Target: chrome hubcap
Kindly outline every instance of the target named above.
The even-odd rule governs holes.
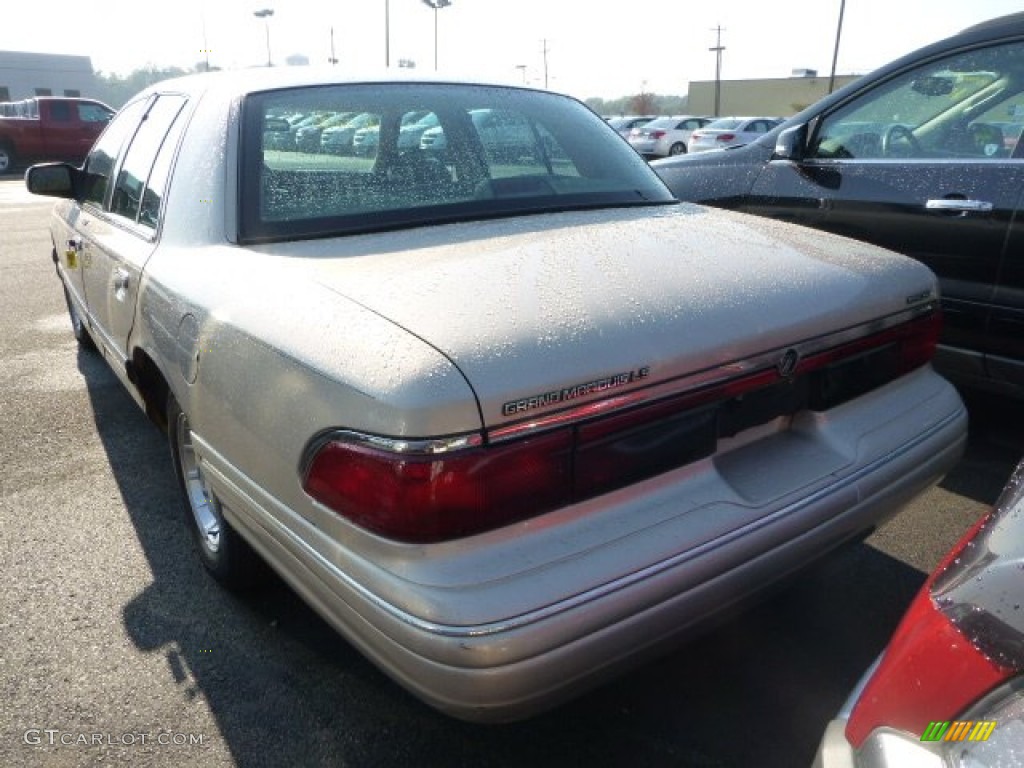
[[[203,545],[211,554],[216,554],[220,548],[221,538],[221,528],[220,519],[215,507],[216,502],[208,486],[192,443],[192,436],[187,417],[182,413],[178,417],[175,429],[177,446],[188,502]]]

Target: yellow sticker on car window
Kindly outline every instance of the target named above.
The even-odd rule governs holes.
[[[69,269],[77,269],[77,251],[73,249],[69,249],[65,252],[67,265]]]

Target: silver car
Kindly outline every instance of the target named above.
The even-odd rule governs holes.
[[[122,107],[79,170],[65,163],[34,166],[25,176],[30,191],[59,198],[51,219],[52,255],[78,340],[97,346],[142,409],[166,432],[187,520],[206,568],[226,585],[249,585],[266,562],[355,646],[401,684],[444,712],[473,720],[511,720],[545,709],[678,642],[767,585],[875,526],[952,467],[964,446],[966,417],[958,394],[929,367],[940,323],[934,275],[916,261],[867,245],[766,220],[677,203],[645,162],[590,109],[569,97],[525,88],[418,80],[341,82],[299,67],[204,74],[156,84]],[[283,114],[321,110],[375,115],[382,129],[370,155],[297,154],[264,145]],[[471,114],[488,109],[528,127],[534,145],[522,153],[490,152]],[[414,109],[434,112],[448,142],[445,156],[398,146],[401,117]]]
[[[729,117],[717,119],[692,133],[686,150],[691,153],[746,145],[773,129],[782,122],[782,118],[760,117]]]
[[[681,155],[687,153],[687,144],[693,132],[711,123],[714,118],[697,116],[676,116],[656,119],[630,130],[627,139],[636,151],[648,158],[656,158]]]
[[[608,125],[617,131],[623,138],[627,138],[633,129],[644,125],[655,119],[656,116],[650,115],[646,116],[631,116],[609,117],[605,119]]]

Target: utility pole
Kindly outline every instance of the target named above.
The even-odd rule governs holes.
[[[385,0],[385,68],[390,68],[390,11],[389,13],[390,4],[390,0]]]
[[[721,44],[721,33],[725,30],[719,25],[711,30],[716,32],[716,46],[708,49],[716,54],[715,98],[714,101],[714,116],[719,118],[720,114],[721,78],[721,74],[722,52],[726,49]]]
[[[845,6],[845,0],[841,0],[838,21],[833,58],[829,83],[828,91],[829,95],[833,92],[834,88],[837,63]]]
[[[332,66],[336,66],[339,60],[336,58],[335,45],[334,30],[332,26],[330,29],[330,40],[331,54],[328,61]]]

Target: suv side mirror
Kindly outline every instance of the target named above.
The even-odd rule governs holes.
[[[802,161],[805,155],[807,142],[808,128],[805,123],[782,131],[777,137],[772,159],[781,159],[796,162]]]

